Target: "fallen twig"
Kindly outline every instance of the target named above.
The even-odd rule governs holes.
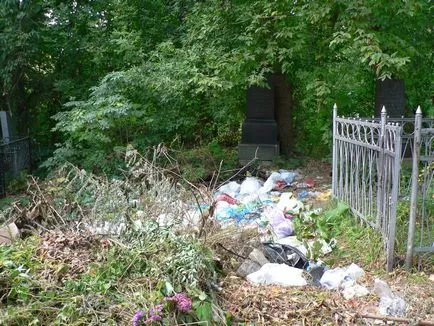
[[[372,319],[376,319],[386,321],[393,321],[411,324],[411,325],[430,326],[434,326],[434,321],[423,320],[419,320],[417,321],[407,318],[400,317],[384,316],[372,314],[358,314],[359,317]]]
[[[220,243],[217,243],[218,246],[232,254],[238,257],[238,258],[247,259],[247,257],[245,257],[236,253],[233,251],[225,247]]]
[[[45,203],[55,214],[61,220],[64,225],[66,225],[66,223],[62,217],[53,206],[51,206],[45,197],[37,182],[36,181],[32,175],[31,178],[33,182],[40,194],[42,198]]]

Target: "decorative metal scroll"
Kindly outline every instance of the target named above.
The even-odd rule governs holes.
[[[401,134],[402,143],[401,147],[402,151],[402,159],[407,157],[411,158],[413,151],[413,142],[415,130],[415,118],[393,118],[387,117],[385,122],[390,123],[399,124],[402,128],[402,136]],[[434,118],[433,117],[429,118],[422,118],[422,128],[429,129],[434,128]],[[379,123],[381,122],[381,118],[373,118],[373,121]]]
[[[399,178],[401,162],[401,139],[402,127],[398,125],[380,123],[373,121],[363,121],[359,119],[352,119],[337,116],[336,106],[334,110],[333,131],[333,196],[349,204],[353,213],[363,221],[381,231],[387,253],[387,269],[391,270],[393,266],[394,254],[394,240],[396,220],[396,210],[399,188]]]

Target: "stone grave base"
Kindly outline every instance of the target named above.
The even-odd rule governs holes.
[[[239,160],[241,164],[246,164],[254,158],[256,152],[256,157],[261,161],[273,161],[278,157],[279,153],[279,144],[244,144],[240,143],[238,147],[238,154]]]

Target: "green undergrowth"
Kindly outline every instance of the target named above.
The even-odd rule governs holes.
[[[236,148],[220,146],[218,142],[211,142],[209,144],[192,148],[184,148],[174,149],[172,153],[180,173],[184,178],[192,182],[211,181],[216,173],[218,173],[217,177],[223,180],[229,178],[234,172],[238,166],[238,154]]]
[[[94,175],[69,164],[53,172],[49,179],[40,182],[32,178],[28,179],[27,194],[30,200],[9,207],[6,202],[0,213],[1,220],[15,220],[20,229],[38,231],[24,233],[24,238],[9,245],[0,245],[0,324],[13,325],[129,325],[137,311],[144,311],[144,317],[167,297],[182,293],[192,300],[192,309],[188,312],[179,311],[169,305],[162,316],[163,325],[174,325],[178,323],[209,322],[221,323],[225,318],[213,291],[218,275],[212,252],[198,235],[197,219],[187,223],[186,217],[199,212],[195,207],[184,203],[196,203],[195,198],[202,198],[195,188],[156,165],[157,157],[151,162],[130,147],[125,160],[126,169],[122,178],[110,178]],[[98,231],[101,226],[110,225],[108,230]]]
[[[385,262],[384,248],[380,235],[371,227],[357,220],[353,215],[341,222],[336,238],[338,244],[336,249],[327,260],[331,265],[340,264],[338,265],[355,263],[370,271],[379,270],[384,270]]]
[[[367,269],[380,268],[384,267],[383,247],[380,236],[370,227],[357,220],[350,211],[348,206],[343,203],[333,201],[321,211],[316,210],[303,214],[295,220],[295,230],[297,230],[297,237],[304,242],[307,239],[322,239],[328,242],[336,243],[335,247],[331,253],[321,258],[329,267],[341,266],[355,263]],[[313,245],[313,258],[317,258],[321,255],[318,253],[321,246],[319,243]]]
[[[306,239],[324,239],[327,243],[336,241],[336,246],[330,254],[323,257],[320,253],[321,243],[315,243],[311,252],[312,258],[322,258],[328,267],[349,265],[355,263],[374,273],[381,274],[385,273],[385,264],[386,260],[384,246],[381,234],[353,215],[347,206],[341,202],[332,201],[321,211],[312,210],[300,215],[295,221],[295,228],[299,240],[306,241]],[[398,202],[395,242],[395,256],[394,267],[399,270],[403,269],[407,246],[409,207],[409,201],[402,200]],[[432,273],[434,263],[432,255],[415,256],[414,262],[415,272],[417,268],[426,273]],[[415,237],[415,245],[420,243],[420,233],[416,232]],[[426,203],[427,213],[432,211],[431,203]],[[420,219],[416,220],[416,230],[420,229]],[[418,279],[419,272],[414,274],[414,278]],[[434,230],[430,229],[433,234]]]
[[[8,246],[0,246],[0,320],[6,325],[75,325],[104,324],[108,325],[129,324],[137,310],[149,310],[166,296],[183,291],[193,300],[195,310],[181,316],[170,316],[176,320],[197,321],[206,314],[211,322],[212,297],[201,289],[206,287],[202,280],[213,279],[212,254],[192,239],[171,235],[166,232],[152,236],[142,232],[135,235],[143,241],[136,241],[130,246],[121,245],[111,242],[103,248],[97,245],[89,249],[92,253],[92,259],[82,273],[70,274],[68,270],[74,267],[64,262],[46,258],[38,249],[42,239],[36,236],[32,236]],[[210,311],[204,312],[204,306]]]

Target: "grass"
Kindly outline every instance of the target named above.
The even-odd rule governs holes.
[[[70,166],[62,167],[42,183],[30,177],[28,181],[27,201],[0,211],[0,215],[13,218],[23,228],[38,229],[39,235],[28,235],[12,244],[0,246],[0,321],[8,325],[107,325],[130,324],[134,314],[139,310],[147,311],[171,294],[185,292],[193,302],[193,309],[188,313],[183,313],[169,306],[162,316],[165,324],[189,323],[209,318],[209,322],[217,318],[225,319],[224,314],[219,308],[209,284],[216,280],[217,275],[212,252],[195,233],[197,229],[181,224],[191,212],[191,208],[182,202],[192,202],[204,196],[197,188],[181,179],[175,179],[136,152],[131,149],[127,158],[129,170],[124,172],[124,178],[109,179],[103,176],[99,177]],[[114,227],[108,230],[109,234],[97,236],[87,230],[96,228],[99,223],[110,223]],[[155,221],[162,215],[171,217],[162,225]],[[111,234],[116,225],[124,225],[124,231]]]
[[[53,257],[48,258],[47,254],[40,250],[43,239],[36,236],[32,236],[11,246],[1,247],[0,256],[1,311],[0,320],[9,325],[45,325],[54,324],[67,325],[102,324],[110,325],[121,324],[129,324],[135,312],[139,309],[148,310],[167,294],[166,283],[163,275],[167,270],[158,259],[149,259],[146,252],[149,248],[138,247],[130,248],[112,243],[108,248],[101,248],[101,243],[96,241],[87,253],[91,258],[88,265],[84,270],[77,273],[72,272],[73,262],[62,261],[58,251]],[[160,275],[153,274],[158,263]]]
[[[337,243],[336,247],[331,254],[321,258],[330,267],[342,266],[356,263],[368,269],[375,269],[384,268],[384,256],[381,238],[372,228],[357,221],[345,204],[334,201],[330,201],[323,209],[321,213],[302,214],[301,217],[295,220],[296,223],[295,228],[300,239],[319,238],[329,241],[335,238]]]
[[[139,310],[148,311],[171,294],[185,292],[193,302],[193,310],[185,315],[172,308],[166,311],[164,323],[168,325],[205,321],[223,324],[226,316],[211,285],[217,281],[222,266],[229,269],[237,266],[227,259],[217,266],[212,248],[218,243],[243,245],[248,242],[234,231],[212,229],[212,223],[202,224],[204,239],[198,236],[202,231],[191,225],[181,225],[190,208],[182,203],[208,200],[213,196],[181,176],[196,176],[195,181],[206,179],[211,170],[229,168],[236,165],[231,160],[234,151],[226,152],[211,145],[207,148],[176,153],[183,161],[180,166],[168,156],[161,158],[171,163],[163,170],[154,165],[160,158],[150,162],[131,149],[127,158],[129,169],[123,172],[124,178],[111,179],[99,177],[70,166],[59,170],[42,183],[29,179],[27,199],[19,201],[16,208],[9,208],[8,214],[15,217],[23,224],[39,225],[40,235],[32,235],[7,246],[0,246],[0,320],[9,325],[104,325],[130,324],[134,314]],[[303,215],[295,219],[297,234],[304,239],[314,238],[337,239],[337,246],[331,254],[321,258],[331,268],[356,263],[364,269],[384,276],[384,252],[381,238],[374,230],[356,220],[345,205],[331,201],[320,214],[312,213]],[[119,235],[109,236],[96,236],[86,232],[79,225],[89,227],[100,221],[126,224],[126,231]],[[409,274],[398,270],[406,279],[417,284],[426,282],[426,275],[419,273]],[[169,224],[162,226],[154,222],[161,216],[170,216]],[[0,208],[8,207],[17,198],[0,200]],[[286,168],[299,166],[300,161],[283,161]],[[229,157],[228,165],[221,166],[216,157]],[[399,223],[405,222],[406,210],[401,207]],[[34,212],[30,221],[25,212]],[[199,222],[204,221],[204,215],[199,214]],[[400,243],[404,238],[400,233],[397,238]]]

